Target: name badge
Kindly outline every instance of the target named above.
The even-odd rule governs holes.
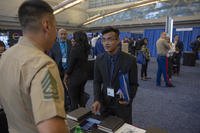
[[[114,89],[112,88],[107,88],[107,95],[113,97],[114,97]]]
[[[62,58],[62,62],[65,63],[67,62],[67,59],[66,58]]]

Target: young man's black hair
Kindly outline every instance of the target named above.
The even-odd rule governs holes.
[[[107,27],[102,31],[102,35],[103,35],[110,32],[115,32],[118,37],[120,33],[119,30],[112,27]]]

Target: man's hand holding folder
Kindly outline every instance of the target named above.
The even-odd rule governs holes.
[[[122,104],[129,104],[130,100],[129,96],[129,92],[128,89],[129,91],[129,86],[128,82],[129,82],[128,78],[128,74],[123,74],[120,70],[119,75],[119,77],[120,87],[117,92],[116,94],[120,95],[119,96],[119,103]]]

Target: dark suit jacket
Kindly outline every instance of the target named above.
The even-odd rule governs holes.
[[[70,81],[72,80],[76,83],[80,82],[84,80],[86,81],[87,80],[88,72],[88,54],[87,56],[84,52],[83,46],[81,45],[75,45],[77,46],[73,46],[71,49],[69,57],[69,67],[66,72],[69,77]]]
[[[116,100],[115,98],[108,96],[107,95],[107,87],[111,86],[110,85],[110,81],[109,79],[110,75],[108,71],[109,71],[107,65],[107,60],[109,55],[107,53],[101,54],[103,55],[98,56],[95,62],[94,73],[94,100],[100,101],[104,106],[111,104],[112,104],[111,101]],[[130,104],[131,104],[134,97],[136,93],[138,84],[137,72],[137,68],[136,59],[132,56],[123,52],[120,52],[119,58],[117,62],[116,61],[115,69],[114,69],[111,87],[114,88],[115,95],[118,90],[120,85],[119,82],[119,71],[120,71],[124,74],[128,73],[129,77],[129,82],[130,90],[129,88]]]
[[[182,41],[178,41],[175,47],[176,47],[176,50],[177,48],[179,52],[178,55],[181,56],[184,48],[184,45]]]
[[[49,52],[49,56],[55,61],[58,66],[58,67],[60,74],[61,78],[63,78],[64,74],[65,69],[64,71],[62,65],[62,55],[59,42],[56,42],[53,46],[51,50]],[[68,47],[67,45],[68,49],[67,48],[68,59],[66,60],[69,60],[69,55],[71,48],[71,41],[69,40],[67,40],[67,43]]]

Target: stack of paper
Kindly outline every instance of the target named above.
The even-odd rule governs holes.
[[[125,124],[119,128],[115,133],[145,133],[146,131],[146,130],[136,127],[127,123],[123,123]]]

